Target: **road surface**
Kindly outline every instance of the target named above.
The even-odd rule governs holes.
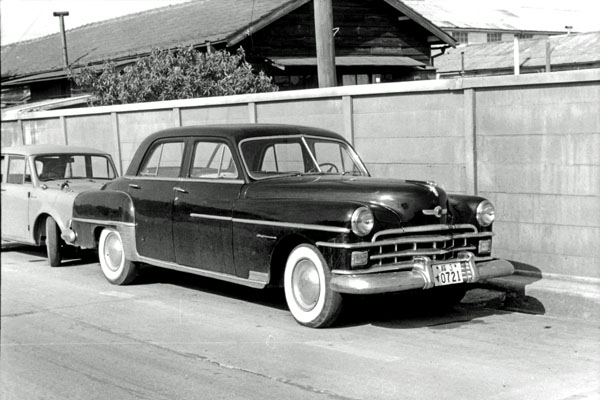
[[[344,310],[341,323],[332,329],[316,330],[297,325],[287,310],[282,292],[275,290],[255,290],[200,277],[158,269],[147,269],[137,284],[129,286],[112,286],[104,279],[97,261],[75,261],[58,268],[48,267],[42,248],[14,247],[1,251],[1,312],[0,395],[2,400],[23,399],[444,399],[600,399],[600,323],[502,311],[498,302],[465,302],[446,313],[436,313],[417,307],[405,298],[354,299]]]

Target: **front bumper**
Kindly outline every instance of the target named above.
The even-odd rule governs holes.
[[[435,286],[431,267],[432,261],[427,257],[419,257],[413,264],[411,269],[398,270],[375,273],[361,273],[351,274],[332,271],[332,276],[330,284],[331,289],[337,292],[352,294],[371,294],[397,292],[415,289],[429,289]],[[476,263],[471,253],[463,253],[458,261],[462,263],[466,283],[472,283],[482,280],[502,276],[514,274],[514,266],[506,260],[498,259]]]

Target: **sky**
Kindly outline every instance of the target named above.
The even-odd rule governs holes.
[[[0,41],[2,45],[30,39],[60,32],[59,18],[53,16],[53,11],[69,11],[69,16],[65,17],[65,25],[66,31],[89,23],[108,19],[149,9],[182,3],[191,0],[0,0]],[[581,23],[581,30],[600,30],[600,24],[598,16],[600,11],[600,0],[526,0],[536,6],[542,6],[547,5],[558,9],[565,8],[565,10],[582,9],[586,10],[583,15],[589,17]],[[468,10],[473,5],[488,1],[503,4],[503,0],[474,0],[463,0]],[[250,0],[237,0],[241,1],[252,1]]]
[[[2,45],[48,35],[60,32],[60,25],[59,18],[53,16],[53,11],[69,11],[69,16],[64,17],[66,30],[93,22],[109,19],[119,16],[138,12],[149,9],[182,3],[190,0],[58,0],[0,0],[0,41]]]

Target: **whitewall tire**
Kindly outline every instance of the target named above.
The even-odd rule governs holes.
[[[123,242],[120,233],[116,230],[112,228],[106,228],[101,232],[98,249],[100,264],[104,275],[109,282],[116,285],[124,285],[133,281],[137,274],[137,264],[127,259]]]
[[[330,288],[331,273],[325,260],[317,248],[311,245],[303,244],[298,246],[292,251],[287,259],[284,276],[284,287],[286,300],[291,313],[298,323],[310,327],[317,328],[326,327],[332,324],[340,313],[342,305],[342,296]]]

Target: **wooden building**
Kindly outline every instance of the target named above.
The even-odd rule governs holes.
[[[101,65],[108,60],[123,67],[146,55],[154,48],[167,49],[190,45],[203,51],[210,49],[226,49],[234,51],[241,46],[245,50],[247,58],[256,68],[265,70],[282,90],[312,88],[318,86],[316,60],[314,10],[312,0],[260,0],[250,1],[228,0],[194,0],[189,2],[133,14],[72,29],[66,32],[69,69],[75,71],[85,65]],[[333,28],[338,85],[360,84],[425,79],[435,76],[430,55],[431,44],[456,45],[453,38],[400,0],[333,0]],[[74,89],[64,64],[60,34],[56,34],[2,47],[1,52],[3,94],[10,88],[18,89],[29,88],[31,101],[70,96]]]

